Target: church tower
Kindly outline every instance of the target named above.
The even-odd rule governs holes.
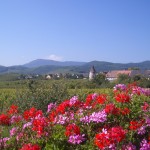
[[[96,70],[95,70],[94,66],[92,66],[89,73],[89,81],[93,80],[94,79],[96,74]]]

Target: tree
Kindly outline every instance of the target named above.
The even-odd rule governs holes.
[[[108,82],[106,79],[105,75],[101,73],[102,74],[97,74],[93,80],[93,82],[99,85],[102,85],[100,84]]]
[[[131,82],[131,79],[128,75],[124,74],[119,74],[117,80],[118,83],[122,83],[126,84]]]
[[[133,81],[138,81],[142,79],[141,75],[136,75],[133,77]]]

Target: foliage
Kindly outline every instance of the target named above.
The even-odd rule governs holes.
[[[125,83],[123,84],[131,83],[131,79],[128,75],[124,74],[119,74],[118,77],[117,82],[120,83]]]
[[[33,106],[37,108],[38,109],[40,109],[45,112],[47,108],[47,105],[51,102],[59,102],[68,97],[68,94],[66,86],[62,84],[52,84],[48,86],[46,85],[41,85],[43,84],[35,81],[37,80],[29,80],[28,84],[28,88],[26,89],[20,90],[17,94],[17,96],[13,103],[15,103],[19,106],[22,111]]]
[[[93,82],[98,83],[96,84],[101,85],[104,81],[105,83],[105,75],[103,74],[98,74],[98,76],[97,74],[93,80]]]
[[[140,75],[136,75],[132,77],[128,77],[130,76],[124,74],[120,74],[117,80],[118,81],[114,81],[115,84],[124,83],[122,84],[127,84],[135,82],[141,87],[146,88],[150,88],[150,79],[148,78],[146,78]],[[111,84],[110,82],[109,85]]]
[[[5,110],[12,104],[14,99],[16,99],[16,91],[13,89],[0,89],[0,112],[4,111]]]
[[[13,81],[17,80],[17,79],[19,75],[20,74],[13,73],[9,73],[9,72],[6,74],[0,74],[0,80],[3,81]]]
[[[0,141],[0,149],[9,149],[22,150],[27,149],[47,150],[51,149],[56,150],[96,150],[100,149],[105,150],[121,149],[122,150],[131,149],[136,150],[141,149],[150,150],[150,137],[149,133],[150,129],[150,100],[149,102],[150,91],[142,88],[134,84],[130,85],[118,84],[112,90],[99,93],[93,93],[89,94],[81,101],[77,95],[63,101],[52,101],[45,107],[47,111],[43,112],[41,108],[36,108],[37,104],[31,104],[31,108],[26,108],[22,113],[16,104],[11,105],[7,110],[0,114],[0,132],[1,136]],[[31,87],[30,92],[34,95],[40,93],[39,87],[34,86],[34,81],[29,84]],[[54,84],[54,96],[56,91],[62,89]],[[47,94],[42,92],[37,96],[42,96],[42,94]]]

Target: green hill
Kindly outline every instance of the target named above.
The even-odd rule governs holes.
[[[100,61],[92,61],[90,62],[82,64],[84,65],[70,66],[66,66],[48,65],[44,65],[39,67],[35,67],[29,68],[22,66],[14,66],[8,67],[0,66],[0,74],[11,73],[28,74],[40,74],[57,73],[88,73],[91,67],[94,66],[97,72],[105,71],[116,70],[122,70],[130,68],[137,68],[143,70],[150,70],[150,61],[146,61],[138,63],[125,63],[127,64],[121,63],[115,63]]]

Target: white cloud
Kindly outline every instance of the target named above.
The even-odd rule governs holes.
[[[47,59],[58,61],[62,61],[63,59],[63,57],[62,56],[58,56],[54,54],[50,54],[52,55],[49,55]]]

